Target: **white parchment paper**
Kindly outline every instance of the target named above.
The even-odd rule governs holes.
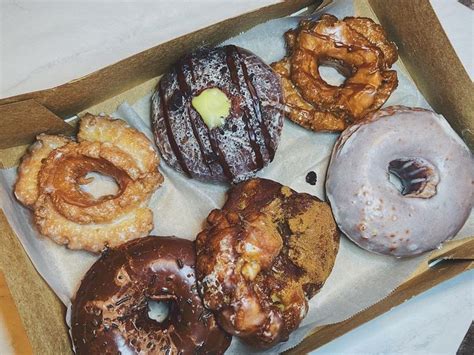
[[[372,254],[361,249],[342,236],[340,248],[333,271],[320,293],[311,300],[309,312],[298,330],[291,335],[290,340],[271,349],[268,353],[283,351],[296,345],[315,326],[333,323],[346,319],[384,298],[410,275],[418,266],[422,257],[400,259]],[[11,225],[37,269],[65,305],[69,305],[82,277],[98,256],[85,252],[68,250],[39,235],[33,226],[30,211],[20,205],[13,196],[12,189],[16,176],[16,169],[0,170],[0,194],[2,207]],[[166,178],[164,184],[152,197],[150,206],[153,210],[155,227],[152,234],[159,235],[172,235],[194,240],[210,210],[221,207],[225,200],[226,185],[205,183],[192,180],[174,171],[162,162],[160,168]],[[337,138],[336,134],[310,132],[287,120],[284,125],[280,144],[273,162],[257,175],[275,180],[300,192],[306,192],[324,199],[324,179],[332,147]],[[292,17],[270,21],[225,42],[245,47],[260,56],[268,63],[278,60],[286,54],[282,35],[286,30],[297,25],[299,18]],[[131,106],[124,102],[112,116],[124,119],[152,139],[150,128],[150,94]],[[410,79],[398,69],[399,86],[385,105],[398,104],[430,108]],[[339,17],[353,15],[351,2],[336,1],[327,11]],[[235,338],[227,353],[239,354],[253,352]],[[474,234],[473,214],[456,238],[462,238]],[[316,171],[318,178],[315,187],[306,183],[305,176],[310,171]]]

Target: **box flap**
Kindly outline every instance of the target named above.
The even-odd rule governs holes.
[[[409,0],[399,0],[395,3],[382,0],[368,0],[376,15],[391,39],[397,43],[400,55],[414,81],[434,110],[443,115],[457,132],[466,142],[470,148],[474,149],[474,98],[473,91],[474,85],[456,54],[437,17],[428,0],[413,1]]]
[[[398,287],[387,297],[363,311],[344,321],[328,325],[315,328],[300,344],[290,350],[283,353],[286,355],[294,355],[306,353],[322,346],[365,323],[373,319],[395,307],[407,300],[457,275],[474,267],[474,237],[469,237],[464,239],[451,241],[444,244],[442,249],[429,253],[425,256],[425,261],[421,263],[420,268],[405,282]],[[446,260],[430,267],[428,262],[434,258],[442,258]]]
[[[59,117],[34,100],[30,99],[0,106],[0,149],[2,149],[31,143],[38,134],[42,133],[57,134],[61,133],[65,134],[69,134],[73,132],[73,128]]]
[[[177,38],[144,51],[78,79],[54,88],[20,95],[0,100],[0,105],[26,100],[33,99],[61,117],[67,117],[103,101],[144,82],[162,74],[181,56],[200,46],[207,45],[215,45],[239,33],[268,20],[288,15],[307,6],[319,4],[323,1],[303,0],[293,0],[289,1],[282,1],[236,17],[228,19],[202,29]]]

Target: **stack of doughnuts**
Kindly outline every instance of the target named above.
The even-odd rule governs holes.
[[[83,279],[72,304],[72,337],[77,354],[120,353],[151,354],[224,354],[234,335],[257,349],[266,349],[287,340],[307,314],[309,300],[319,292],[333,269],[339,246],[339,230],[361,247],[371,252],[405,258],[431,250],[459,232],[473,207],[474,166],[472,153],[441,116],[427,110],[399,106],[380,109],[397,85],[397,71],[390,69],[398,57],[396,45],[388,40],[381,26],[366,18],[347,17],[341,20],[327,13],[317,20],[305,21],[285,34],[288,56],[269,66],[248,50],[232,45],[216,48],[202,48],[180,59],[161,79],[151,99],[151,120],[156,146],[167,164],[190,179],[231,184],[224,207],[211,211],[194,242],[174,237],[148,236],[153,227],[152,211],[146,204],[164,179],[158,170],[159,159],[150,140],[121,120],[86,114],[81,120],[77,138],[40,134],[21,162],[14,190],[18,200],[32,211],[38,231],[58,244],[102,254]],[[342,132],[333,149],[326,178],[327,203],[307,193],[300,193],[275,181],[254,177],[275,159],[285,116],[311,131]],[[81,187],[91,182],[90,172],[114,178],[118,192],[96,198]],[[335,66],[346,78],[339,88],[325,82],[318,71],[321,65]],[[158,319],[151,312],[156,302],[167,311]],[[311,171],[305,179],[313,186],[316,182],[316,174]]]

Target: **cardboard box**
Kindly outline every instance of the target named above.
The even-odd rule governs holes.
[[[15,166],[29,144],[41,132],[68,133],[74,130],[63,120],[84,111],[112,113],[124,98],[131,103],[153,89],[162,73],[180,56],[203,44],[214,45],[224,40],[267,20],[288,15],[309,5],[319,5],[322,1],[295,0],[282,2],[233,18],[229,19],[154,47],[83,77],[55,88],[24,94],[0,100],[0,168]],[[453,127],[472,149],[474,145],[474,109],[472,91],[473,85],[453,49],[428,1],[399,0],[395,2],[380,0],[360,0],[355,2],[356,15],[370,17],[382,24],[391,39],[397,43],[401,61],[433,109],[446,117]],[[37,273],[17,238],[11,229],[2,211],[0,211],[0,246],[2,253],[0,264],[35,353],[71,353],[71,346],[65,321],[64,307]],[[385,299],[347,320],[336,324],[316,328],[301,344],[287,353],[296,354],[312,350],[364,323],[419,293],[474,266],[474,237],[446,243],[442,249],[426,256],[425,260],[410,278]],[[428,262],[436,258],[447,259],[430,268]]]

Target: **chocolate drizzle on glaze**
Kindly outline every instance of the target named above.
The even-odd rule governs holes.
[[[247,50],[234,46],[225,46],[220,48],[208,49],[201,49],[179,60],[171,70],[161,80],[156,93],[153,97],[152,114],[152,122],[156,143],[165,161],[179,171],[184,171],[187,175],[201,180],[231,182],[235,183],[249,178],[273,160],[280,137],[284,115],[280,105],[265,104],[282,102],[281,84],[277,75],[259,58]],[[217,88],[225,93],[231,102],[231,110],[223,125],[210,129],[192,105],[192,98],[208,88]]]
[[[274,159],[275,151],[271,143],[271,137],[268,129],[263,122],[262,112],[261,107],[261,101],[256,90],[248,73],[248,68],[243,60],[239,60],[243,72],[244,78],[250,94],[252,101],[255,114],[256,114],[260,129],[264,138],[265,145],[267,149],[271,161]],[[240,54],[236,46],[232,46],[239,55],[239,58],[241,58]]]
[[[163,86],[163,82],[161,79],[158,87],[158,91],[162,108],[163,117],[166,127],[166,132],[170,146],[180,166],[183,171],[187,176],[191,177],[191,173],[187,167],[180,150],[177,144],[172,130],[169,116],[168,111],[168,106]]]
[[[187,83],[183,67],[186,64],[188,67],[190,72],[191,78],[194,82],[194,74],[193,70],[192,59],[189,57],[183,60],[176,66],[176,70],[179,88],[183,93],[186,99],[187,112],[190,117],[192,115],[191,108],[191,101],[192,91],[191,86]],[[213,174],[209,164],[205,150],[194,121],[195,120],[189,120],[192,128],[193,134],[198,144],[203,160],[211,175]]]
[[[212,130],[208,128],[207,127],[209,140],[213,151],[216,154],[217,160],[222,168],[225,175],[229,180],[233,180],[234,178],[234,174],[232,173],[223,153],[220,148],[219,145],[218,141],[215,135],[216,131],[217,130]]]
[[[255,130],[251,127],[251,123],[249,117],[248,106],[247,108],[245,104],[243,108],[244,112],[243,117],[250,144],[254,152],[255,156],[256,169],[261,169],[264,165],[262,155],[259,144],[257,142],[255,135]],[[229,69],[232,82],[240,93],[242,95],[244,95],[241,88],[236,65],[236,62],[233,56],[234,52],[238,57],[238,61],[241,62],[239,53],[234,45],[230,45],[225,47],[226,59],[227,65]],[[241,63],[241,67],[244,68],[245,64]],[[253,97],[251,91],[249,91],[251,96]]]

